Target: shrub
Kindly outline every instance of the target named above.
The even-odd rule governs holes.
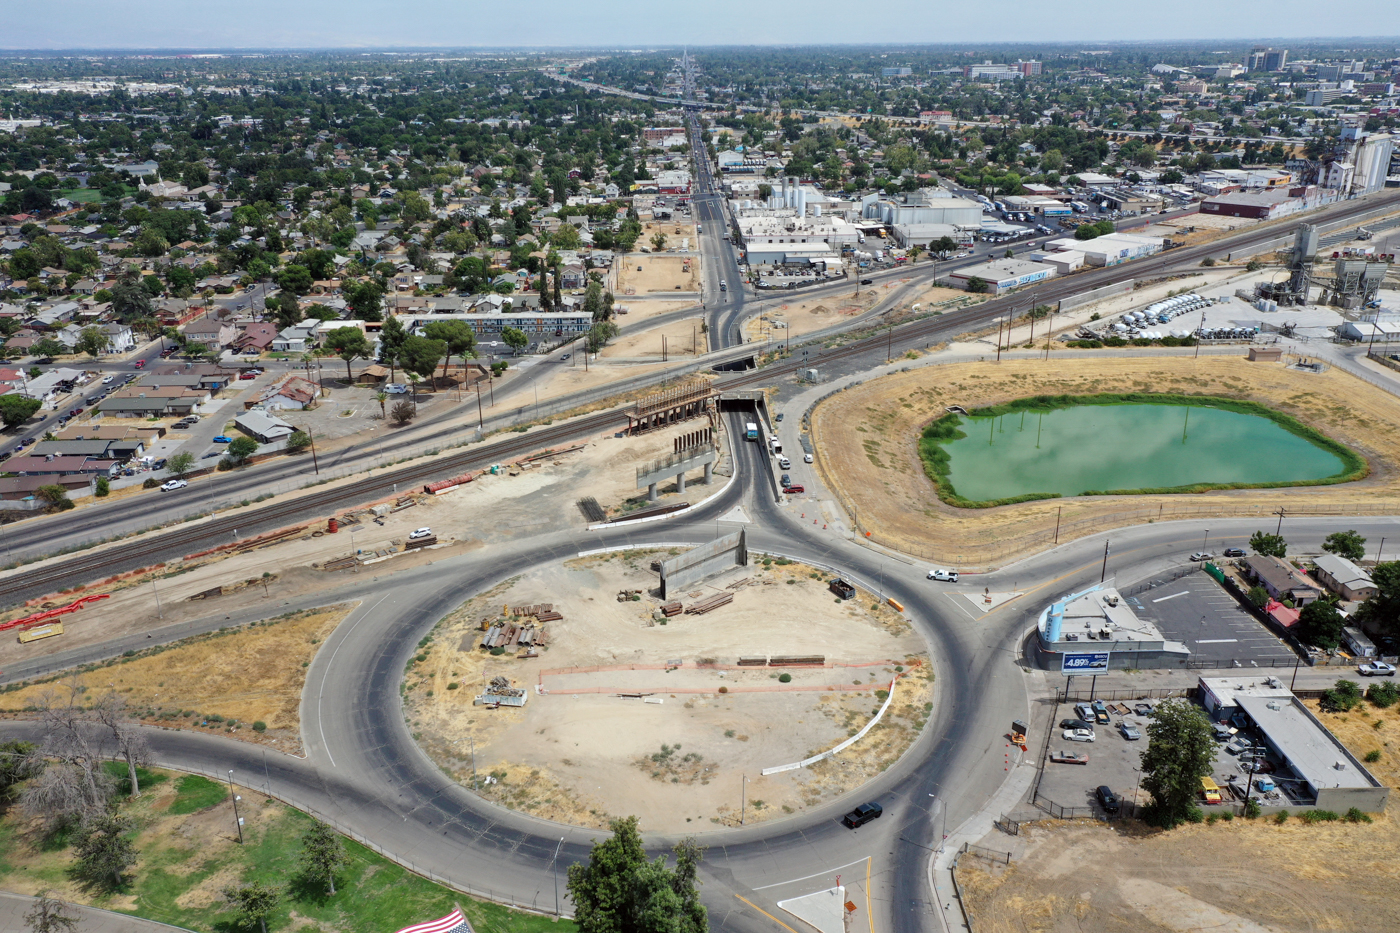
[[[447,686],[446,690],[456,690],[460,688],[460,684],[457,682],[450,682]]]
[[[156,488],[161,485],[161,481],[153,477],[145,479],[142,485],[144,489],[149,489]]]
[[[1186,821],[1195,824],[1202,823],[1205,817],[1203,811],[1198,807],[1192,807],[1186,816]]]
[[[1221,819],[1227,822],[1233,820],[1234,816],[1233,811],[1228,810],[1221,814]]]
[[[253,723],[251,728],[258,733],[262,733],[266,731],[267,727],[266,722],[259,720]]]
[[[780,683],[790,683],[792,679],[791,674],[786,672],[781,674],[778,678]]]
[[[490,649],[490,654],[493,656],[501,656],[505,654],[505,648],[501,646],[497,646]]]
[[[1211,813],[1205,817],[1205,822],[1209,825],[1213,825],[1217,822],[1218,818],[1217,814]]]
[[[718,692],[722,694],[728,694],[728,686],[722,686],[718,688]]]
[[[1275,815],[1274,820],[1276,824],[1281,825],[1285,823],[1289,817],[1289,813],[1286,809],[1280,811]]]
[[[1320,822],[1331,822],[1336,821],[1340,818],[1334,811],[1313,809],[1300,815],[1301,819],[1310,824],[1314,824]]]
[[[1380,761],[1382,756],[1380,749],[1374,749],[1366,753],[1363,760],[1367,763],[1376,763]]]
[[[1331,712],[1344,712],[1349,711],[1360,704],[1362,700],[1361,690],[1355,682],[1345,679],[1341,679],[1336,682],[1335,686],[1324,693],[1321,702],[1321,707],[1325,710]]]
[[[1345,815],[1345,819],[1352,823],[1371,823],[1372,819],[1369,815],[1363,812],[1358,807],[1351,807]]]
[[[1388,708],[1400,700],[1400,688],[1393,682],[1372,684],[1366,691],[1366,698],[1375,706],[1379,708]]]
[[[110,485],[109,480],[105,477],[98,477],[96,484],[95,494],[98,498],[108,496],[110,491]]]
[[[1258,818],[1261,814],[1261,807],[1257,800],[1252,798],[1245,804],[1244,813],[1245,818],[1252,820]]]

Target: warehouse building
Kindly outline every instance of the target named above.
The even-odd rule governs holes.
[[[979,278],[987,283],[992,294],[998,294],[1051,278],[1056,274],[1056,269],[1051,265],[1015,259],[1003,259],[960,269],[949,274],[948,279],[954,287],[967,288],[972,278]]]

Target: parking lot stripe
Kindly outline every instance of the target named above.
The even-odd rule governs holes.
[[[1199,644],[1233,643],[1240,641],[1238,639],[1231,638],[1229,639],[1215,639],[1197,640],[1196,643]]]
[[[1186,595],[1189,595],[1191,591],[1187,590],[1176,594],[1152,600],[1153,604],[1158,603]]]

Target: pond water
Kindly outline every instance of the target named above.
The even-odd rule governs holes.
[[[950,457],[949,474],[955,492],[967,500],[982,501],[1044,492],[1072,496],[1094,491],[1181,487],[1202,483],[1282,483],[1325,478],[1344,472],[1342,458],[1264,417],[1208,407],[1147,404],[1077,405],[1042,413],[1029,411],[984,418],[963,417],[964,438],[943,444]]]

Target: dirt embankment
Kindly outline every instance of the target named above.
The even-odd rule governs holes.
[[[1400,494],[1400,411],[1392,396],[1335,368],[1320,374],[1306,374],[1275,363],[1252,363],[1240,358],[1142,358],[1052,359],[1022,360],[925,367],[876,379],[838,394],[816,407],[812,420],[819,467],[849,515],[854,505],[862,532],[870,530],[872,538],[929,559],[965,566],[993,566],[1051,544],[1058,524],[1061,541],[1100,530],[1153,520],[1221,515],[1264,515],[1282,506],[1291,513],[1384,512]],[[1367,459],[1371,473],[1365,480],[1341,485],[1284,489],[1218,491],[1199,494],[1060,498],[988,509],[957,509],[941,502],[919,459],[917,445],[922,428],[952,405],[973,408],[1040,394],[1087,394],[1101,392],[1176,392],[1248,399],[1282,411],[1348,445]]]

